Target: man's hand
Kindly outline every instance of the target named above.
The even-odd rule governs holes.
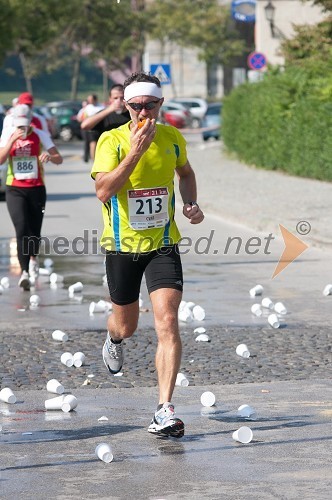
[[[204,217],[204,215],[198,204],[194,204],[186,203],[183,208],[183,214],[189,219],[191,224],[198,224],[203,221]]]

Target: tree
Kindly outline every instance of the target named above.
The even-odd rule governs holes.
[[[7,51],[12,47],[13,37],[12,25],[13,21],[12,10],[9,5],[8,0],[0,0],[0,13],[1,11],[0,20],[0,64],[4,59]]]

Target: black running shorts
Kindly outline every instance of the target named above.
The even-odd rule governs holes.
[[[130,253],[111,251],[107,251],[106,256],[106,270],[109,292],[112,300],[115,304],[122,305],[126,305],[134,302],[138,300],[143,274],[145,275],[146,284],[149,293],[161,288],[173,288],[182,291],[183,287],[183,281],[182,266],[178,246],[174,245],[160,248],[151,252],[139,253]]]

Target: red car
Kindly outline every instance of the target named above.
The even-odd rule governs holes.
[[[179,103],[167,102],[162,105],[161,110],[160,116],[162,123],[167,123],[177,128],[188,128],[192,127],[192,115],[188,108]]]

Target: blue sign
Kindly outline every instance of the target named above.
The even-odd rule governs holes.
[[[255,0],[233,0],[231,6],[231,14],[234,19],[238,21],[250,23],[248,22],[255,22],[255,18],[256,2]]]
[[[150,71],[151,75],[155,76],[160,80],[161,84],[170,84],[171,82],[171,65],[169,64],[151,64],[150,67]]]
[[[249,54],[247,61],[249,68],[253,70],[259,70],[265,67],[267,63],[267,61],[265,55],[261,53],[257,52],[253,52]]]

